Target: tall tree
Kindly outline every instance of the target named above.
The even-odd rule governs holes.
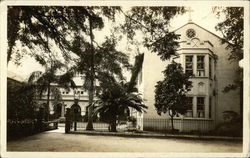
[[[172,63],[168,65],[164,71],[163,70],[164,77],[163,81],[159,81],[155,87],[156,87],[155,92],[155,106],[158,114],[161,115],[161,113],[166,113],[168,112],[171,119],[172,131],[174,131],[173,118],[177,113],[184,114],[186,113],[187,109],[187,104],[186,106],[187,100],[186,93],[191,90],[192,84],[192,83],[189,79],[189,74],[184,74],[183,69],[180,64],[173,61],[172,62]]]
[[[129,59],[127,55],[121,52],[116,50],[116,46],[117,42],[115,38],[108,38],[100,45],[96,45],[98,44],[93,45],[89,42],[84,41],[81,37],[74,39],[75,51],[80,58],[76,61],[76,65],[75,70],[83,74],[85,74],[84,79],[85,80],[84,84],[84,88],[88,90],[89,94],[89,99],[88,118],[88,122],[89,126],[87,126],[87,130],[93,130],[92,122],[93,106],[92,106],[94,95],[94,90],[96,90],[96,83],[104,82],[103,79],[113,81],[116,79],[122,80],[124,79],[123,72],[123,68],[131,69],[131,65],[129,63]],[[93,59],[93,54],[94,56],[94,62]]]
[[[230,7],[222,8],[216,7],[214,8],[214,12],[218,17],[223,16],[224,16],[224,20],[216,25],[216,27],[215,27],[217,31],[221,31],[223,35],[223,39],[220,41],[224,44],[225,42],[227,45],[227,50],[228,48],[231,52],[228,59],[233,62],[239,62],[242,58],[243,60],[243,53],[244,33],[244,8],[242,7]],[[235,72],[237,77],[233,82],[234,83],[230,84],[224,88],[223,92],[228,92],[232,90],[236,90],[239,89],[240,93],[240,104],[241,108],[240,112],[242,117],[243,111],[243,70],[244,69],[240,68]]]

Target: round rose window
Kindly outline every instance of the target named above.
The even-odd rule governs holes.
[[[188,38],[192,38],[195,37],[196,33],[194,29],[188,29],[186,32],[186,34]]]

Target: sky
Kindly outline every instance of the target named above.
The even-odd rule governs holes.
[[[188,12],[182,15],[177,16],[171,21],[170,26],[170,30],[174,30],[184,25],[188,22],[190,16],[191,16],[191,20],[195,23],[208,30],[220,36],[221,36],[220,32],[217,32],[215,29],[216,24],[220,21],[222,20],[217,18],[216,18],[215,14],[212,11],[212,7],[206,6],[200,6],[194,5],[196,6],[191,6],[191,8],[192,12]],[[34,71],[44,71],[44,68],[40,65],[32,58],[28,56],[23,57],[20,62],[22,64],[18,66],[13,63],[14,62],[9,62],[8,67],[8,71],[10,71],[16,74],[24,79],[27,79],[30,74]],[[126,41],[125,44],[121,44],[121,48],[119,49],[125,49]],[[103,32],[107,31],[108,28],[105,28]]]

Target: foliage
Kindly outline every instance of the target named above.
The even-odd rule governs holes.
[[[132,44],[134,44],[139,41],[135,41],[136,33],[141,32],[142,34],[142,44],[151,51],[158,54],[162,60],[168,60],[172,55],[176,55],[176,51],[179,45],[176,40],[180,38],[173,32],[169,32],[169,24],[171,19],[178,14],[181,14],[185,12],[185,9],[182,7],[146,7],[142,6],[140,7],[132,7],[129,11],[125,12],[121,11],[125,16],[125,23],[121,25],[122,32],[127,34],[128,41]]]
[[[226,86],[223,90],[224,93],[226,93],[232,90],[236,90],[243,87],[241,87],[243,83],[243,69],[241,68],[237,68],[235,74],[237,75],[235,75],[236,77],[233,82],[233,84],[230,84]]]
[[[89,104],[92,105],[93,101],[94,94],[94,90],[98,88],[94,81],[97,81],[101,83],[105,82],[109,84],[117,79],[122,80],[124,79],[123,74],[123,68],[130,69],[131,65],[129,63],[129,59],[127,55],[122,52],[116,50],[116,46],[117,42],[115,37],[110,38],[106,37],[105,41],[101,45],[97,44],[94,45],[88,42],[84,41],[84,39],[79,36],[74,40],[74,51],[79,58],[76,62],[76,66],[72,69],[83,74],[84,74],[84,82],[83,87],[89,91]],[[91,105],[88,112],[89,114],[87,130],[92,130],[93,128],[91,124],[92,110]],[[103,85],[105,84],[100,84]]]
[[[130,116],[129,118],[128,116],[128,120],[130,123],[131,121],[134,127],[136,125],[136,121],[137,121],[135,117],[134,116]]]
[[[169,112],[170,117],[171,115],[171,120],[173,120],[173,117],[178,113],[183,114],[185,113],[187,109],[187,104],[186,106],[187,100],[186,93],[191,90],[192,84],[193,83],[187,79],[189,79],[189,75],[188,74],[184,74],[183,69],[180,64],[173,61],[172,62],[172,63],[168,65],[164,71],[163,72],[164,76],[164,80],[162,81],[157,82],[156,88],[155,91],[155,106],[158,114]],[[172,123],[172,131],[173,129],[173,121]]]
[[[225,111],[224,110],[223,115],[224,122],[217,125],[214,131],[211,132],[217,135],[227,136],[242,137],[243,133],[243,124],[242,119],[240,115],[234,111]]]
[[[234,111],[224,111],[223,113],[223,117],[225,122],[233,123],[237,122],[241,122],[241,120],[239,114]]]
[[[169,59],[170,55],[175,55],[175,51],[178,44],[175,40],[179,38],[173,32],[169,32],[168,28],[170,20],[176,15],[184,13],[185,9],[182,7],[132,7],[128,12],[124,12],[121,7],[115,6],[107,7],[109,6],[29,6],[8,6],[8,16],[7,20],[8,26],[8,32],[7,36],[8,40],[8,61],[10,61],[13,53],[19,54],[17,51],[13,52],[17,41],[20,41],[23,46],[27,46],[29,49],[29,53],[39,58],[36,49],[38,47],[44,52],[51,52],[50,43],[55,43],[61,51],[63,56],[67,62],[70,58],[70,50],[72,50],[72,39],[77,38],[79,34],[91,35],[91,29],[101,29],[104,27],[104,23],[103,19],[104,17],[115,22],[115,14],[120,13],[125,16],[125,21],[117,30],[127,34],[128,39],[131,43],[135,43],[136,41],[134,37],[137,31],[142,31],[144,36],[143,39],[143,44],[152,51],[158,53],[163,60]],[[92,28],[89,27],[89,20],[92,24]],[[24,55],[19,53],[20,58]],[[92,38],[94,39],[94,35],[92,34]],[[88,41],[85,37],[84,41]]]
[[[96,103],[98,105],[95,110],[95,113],[100,113],[100,116],[104,118],[107,122],[111,124],[111,131],[116,131],[115,126],[116,121],[118,116],[123,115],[125,111],[126,110],[130,107],[140,112],[145,112],[144,108],[148,108],[143,104],[143,101],[142,99],[138,94],[134,93],[127,93],[126,90],[125,85],[122,83],[114,83],[106,86],[107,88],[103,90],[102,94],[100,95],[100,99],[101,100]]]
[[[34,92],[35,92],[35,86],[23,84],[18,86],[13,86],[9,83],[8,82],[7,97],[7,118],[13,120],[20,120],[31,119],[35,119],[35,111],[36,105]]]
[[[216,29],[217,30],[222,32],[223,36],[222,43],[228,43],[228,47],[231,51],[231,53],[229,57],[229,60],[234,60],[238,61],[242,59],[243,59],[243,52],[244,28],[243,30],[244,22],[244,17],[243,12],[244,14],[244,8],[242,7],[234,7],[218,8],[213,9],[217,16],[225,15],[225,20],[217,24]]]
[[[82,6],[78,7],[72,6],[24,6],[10,6],[8,9],[8,28],[15,28],[12,30],[8,30],[8,62],[10,59],[17,41],[20,41],[23,46],[27,46],[31,55],[42,65],[46,65],[48,59],[42,59],[46,55],[54,61],[57,61],[55,53],[53,53],[51,44],[55,44],[61,51],[66,63],[70,60],[74,60],[76,66],[72,69],[85,74],[85,81],[84,86],[89,92],[89,103],[92,104],[94,93],[94,83],[96,79],[103,83],[107,82],[111,83],[117,79],[123,80],[122,67],[130,68],[127,56],[116,50],[117,41],[114,34],[106,38],[105,42],[100,45],[95,40],[94,30],[101,30],[104,26],[104,18],[114,21],[116,13],[122,13],[125,17],[125,22],[118,30],[128,34],[131,44],[136,31],[141,30],[145,36],[143,36],[144,45],[152,51],[160,55],[162,60],[166,60],[172,55],[174,55],[179,42],[174,41],[179,37],[168,30],[169,21],[176,15],[184,12],[183,7],[134,7],[126,14],[120,7],[92,6]],[[37,48],[43,51],[43,55],[37,53]],[[78,55],[78,59],[73,58],[72,55]],[[52,73],[47,75],[53,80]],[[91,114],[91,109],[89,113]]]
[[[70,71],[67,72],[61,75],[56,75],[56,71],[57,71],[59,67],[56,65],[52,65],[50,69],[49,67],[44,73],[40,71],[36,71],[32,73],[31,74],[28,80],[28,83],[36,88],[36,94],[39,94],[40,98],[41,98],[44,93],[47,92],[47,96],[46,113],[46,120],[49,120],[49,107],[50,93],[54,94],[53,95],[53,103],[54,105],[58,104],[61,99],[61,93],[58,87],[61,87],[67,89],[71,88],[75,88],[76,86],[72,78],[73,78],[74,73]],[[50,85],[53,83],[58,85],[59,86],[54,86]]]
[[[36,90],[35,86],[23,83],[20,83],[11,79],[8,79],[7,88],[7,140],[29,135],[39,132],[43,130],[43,124],[41,119],[43,119],[39,117],[39,112],[37,112],[37,103],[35,97],[35,90]]]
[[[100,45],[96,45],[94,48],[94,69],[95,73],[94,78],[95,79],[101,82],[103,81],[101,80],[115,80],[116,78],[122,80],[124,79],[123,73],[123,69],[121,68],[125,68],[130,69],[131,67],[128,56],[124,53],[116,50],[116,46],[117,42],[115,38],[110,38],[106,37],[106,40]],[[76,65],[73,69],[78,72],[85,74],[84,78],[85,80],[84,87],[85,89],[89,89],[91,77],[91,68],[92,64],[91,59],[92,58],[91,51],[91,47],[90,43],[85,41],[82,38],[78,37],[74,40],[74,46],[75,44],[74,51],[80,57],[76,61]]]
[[[69,61],[70,57],[69,51],[71,48],[71,41],[72,37],[81,33],[89,34],[88,26],[86,25],[86,21],[88,21],[88,17],[91,17],[93,24],[93,28],[101,29],[104,25],[102,18],[98,15],[102,14],[111,19],[113,18],[115,11],[120,7],[96,6],[94,7],[80,6],[18,6],[9,6],[8,9],[7,25],[8,25],[7,37],[8,41],[8,57],[7,55],[8,63],[11,59],[13,53],[19,53],[17,52],[13,52],[16,45],[17,41],[20,41],[23,46],[27,46],[29,48],[29,52],[35,56],[37,56],[36,48],[38,47],[44,52],[52,52],[47,41],[51,41],[51,43],[55,43],[57,47],[61,50],[63,56],[66,61]],[[96,11],[94,15],[93,9]]]
[[[24,136],[28,136],[36,133],[39,132],[43,131],[43,125],[36,120],[27,119],[23,120],[16,120],[8,119],[7,122],[7,141],[13,139],[19,138]]]
[[[95,109],[95,114],[100,113],[100,116],[107,122],[111,125],[111,131],[116,131],[116,121],[118,117],[124,115],[125,111],[129,109],[129,107],[134,109],[138,111],[139,112],[145,112],[145,109],[147,109],[147,106],[143,104],[143,100],[137,92],[137,88],[136,88],[134,83],[136,79],[135,76],[139,77],[138,76],[139,71],[136,71],[142,68],[143,54],[141,55],[137,55],[140,56],[136,58],[135,65],[134,65],[130,82],[126,83],[122,82],[124,81],[118,82],[115,80],[102,80],[105,82],[101,82],[102,91],[100,95],[99,96],[100,100],[96,102],[97,107]]]
[[[93,31],[96,27],[92,27],[93,19],[93,15],[101,16],[102,15],[108,17],[109,20],[111,18],[105,14],[101,14],[97,15],[94,7],[88,10],[89,14],[88,17],[89,23],[88,23],[90,42],[88,42],[82,37],[77,36],[73,43],[73,47],[74,51],[79,57],[79,53],[86,57],[80,57],[80,66],[80,72],[85,74],[85,87],[88,87],[89,95],[89,104],[92,105],[94,86],[94,80],[98,79],[101,83],[103,79],[107,80],[111,83],[115,81],[118,76],[119,79],[123,79],[122,76],[121,64],[128,68],[129,66],[128,62],[127,57],[123,55],[115,49],[116,43],[116,39],[113,33],[110,38],[106,38],[106,41],[100,46],[94,40],[94,36]],[[170,56],[163,54],[164,51],[170,54],[174,52],[176,47],[179,43],[173,40],[179,38],[173,34],[168,32],[165,28],[168,24],[168,20],[178,13],[183,12],[183,9],[158,7],[153,8],[143,7],[136,7],[132,8],[130,14],[126,15],[120,7],[113,7],[113,15],[117,12],[123,13],[125,16],[125,24],[123,24],[117,30],[129,34],[129,39],[133,40],[133,35],[135,34],[135,30],[140,30],[145,27],[143,27],[142,21],[150,28],[151,32],[150,36],[145,36],[145,46],[156,52],[162,56],[162,59],[166,59]],[[88,121],[87,129],[92,129],[90,114]],[[163,19],[159,18],[157,20],[158,15],[162,15],[164,17]],[[153,22],[146,18],[147,17],[152,19],[155,18],[155,21]],[[143,16],[143,18],[138,15],[142,15],[145,13],[152,15],[147,15]],[[89,114],[93,113],[90,105],[89,110]],[[149,29],[144,30],[145,34],[149,32]],[[162,34],[156,34],[160,29]],[[152,30],[156,30],[154,34],[152,34]],[[132,20],[134,25],[130,25]],[[94,45],[94,42],[97,46],[97,49]],[[112,16],[112,20],[114,20],[114,16]],[[113,54],[113,57],[109,55],[109,54]],[[97,58],[99,54],[101,58]],[[81,44],[84,45],[82,48]],[[149,12],[152,11],[153,13]]]

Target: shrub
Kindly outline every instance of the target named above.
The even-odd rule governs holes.
[[[28,119],[22,120],[14,120],[8,119],[7,122],[7,140],[19,138],[24,136],[28,136],[39,132],[44,131],[44,124],[41,122],[37,120],[32,120]]]
[[[223,114],[224,122],[218,125],[215,129],[214,134],[218,135],[229,136],[242,136],[243,129],[242,120],[239,114],[233,111],[224,111]]]

